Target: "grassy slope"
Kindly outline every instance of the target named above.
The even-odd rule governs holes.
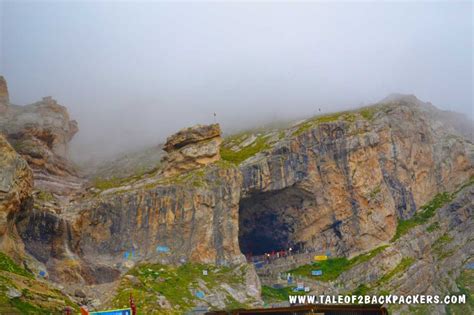
[[[322,281],[328,281],[336,279],[342,272],[346,271],[359,264],[367,261],[374,257],[383,251],[383,250],[389,246],[381,246],[369,252],[355,257],[350,259],[343,257],[334,258],[323,261],[315,262],[311,264],[301,266],[297,268],[293,269],[287,272],[295,276],[310,277]],[[323,274],[320,276],[311,276],[311,270],[322,270]]]
[[[270,146],[267,142],[267,138],[261,135],[259,135],[255,141],[250,145],[243,148],[238,151],[234,151],[227,146],[225,142],[220,151],[222,159],[237,165],[244,161],[250,157],[255,155],[260,152],[266,150],[270,148]]]
[[[274,287],[267,286],[263,285],[265,286],[262,286],[262,298],[265,304],[268,304],[283,301],[288,301],[289,294],[290,295],[302,295],[306,293],[302,292],[297,292],[293,291],[294,287],[272,288]]]
[[[427,223],[430,218],[434,216],[436,210],[440,208],[448,203],[453,199],[455,195],[445,192],[436,195],[432,200],[425,205],[421,207],[419,211],[411,218],[406,220],[399,220],[396,232],[394,236],[391,241],[394,242],[413,228],[419,225]],[[432,230],[434,227],[430,226],[428,230]]]
[[[465,188],[474,184],[474,177],[471,177],[469,181],[461,186],[455,191],[451,193],[447,192],[440,193],[435,196],[432,200],[420,208],[420,209],[412,218],[405,220],[399,220],[396,232],[394,236],[391,241],[393,242],[395,241],[415,227],[426,223],[434,216],[437,210],[447,204],[454,199],[459,192]],[[435,222],[426,229],[429,232],[436,230],[437,226],[436,222]]]
[[[112,308],[118,308],[127,307],[130,293],[133,293],[138,310],[138,314],[153,314],[172,313],[180,314],[196,305],[198,302],[208,304],[196,296],[196,291],[217,291],[222,292],[221,284],[225,283],[231,286],[242,285],[245,281],[244,279],[246,268],[242,267],[235,269],[231,269],[227,267],[217,267],[212,265],[196,264],[187,263],[179,267],[157,264],[144,264],[131,269],[127,274],[135,277],[139,280],[134,283],[125,277],[122,279],[119,290],[108,306]],[[157,301],[157,295],[164,296],[173,307],[173,311],[168,311],[159,308]],[[228,294],[226,304],[229,309],[240,307],[245,307]],[[199,281],[203,281],[207,290],[203,288],[199,285]],[[208,276],[203,276],[203,270],[208,270]]]
[[[42,281],[36,280],[30,272],[19,266],[10,258],[6,255],[0,252],[0,314],[45,314],[58,313],[62,311],[66,305],[70,306],[77,311],[77,306],[71,300],[56,289],[51,288],[48,284]],[[21,293],[21,297],[9,298],[7,292],[13,289]]]

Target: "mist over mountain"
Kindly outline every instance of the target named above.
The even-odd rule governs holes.
[[[297,291],[314,296],[465,296],[467,303],[381,303],[392,314],[474,314],[474,199],[473,2],[277,2],[55,1],[22,1],[0,0],[0,314],[60,314],[67,308],[74,313],[129,307],[138,309],[138,314],[193,314],[236,313],[237,309],[257,310],[284,306],[296,310],[290,296]]]
[[[187,3],[149,2],[144,3],[106,2],[48,2],[2,1],[0,5],[1,30],[0,71],[9,82],[12,104],[28,104],[50,94],[68,109],[81,128],[71,144],[72,157],[79,162],[108,159],[120,153],[139,149],[164,142],[166,136],[185,126],[214,122],[214,112],[224,134],[277,121],[288,121],[321,113],[327,113],[373,103],[394,92],[413,94],[442,108],[473,117],[472,76],[472,2],[440,3]]]

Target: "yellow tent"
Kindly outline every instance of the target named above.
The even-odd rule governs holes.
[[[324,255],[316,255],[315,257],[314,255],[314,260],[317,261],[324,261],[328,259],[328,256]]]

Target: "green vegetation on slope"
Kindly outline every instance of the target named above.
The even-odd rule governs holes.
[[[220,150],[221,158],[226,161],[230,162],[237,165],[244,161],[250,157],[255,155],[260,152],[270,148],[270,146],[267,142],[268,139],[262,135],[258,135],[253,143],[240,149],[240,150],[235,151],[225,145],[222,146]]]
[[[439,229],[440,227],[440,226],[439,222],[435,222],[426,228],[427,232],[431,233]]]
[[[139,281],[129,281],[126,276],[122,279],[119,290],[109,306],[111,307],[120,308],[127,306],[130,293],[134,296],[140,314],[153,314],[164,311],[157,305],[157,296],[164,296],[174,309],[170,312],[180,313],[191,308],[199,301],[205,304],[207,303],[196,296],[196,291],[202,291],[207,293],[209,291],[222,291],[221,284],[236,285],[242,285],[245,281],[246,266],[235,269],[225,267],[218,267],[213,265],[195,264],[188,263],[178,267],[173,267],[168,265],[156,264],[143,264],[132,269],[126,274],[136,278]],[[244,306],[229,295],[228,293],[226,305],[230,308]],[[203,270],[208,270],[208,276],[203,276]],[[201,285],[204,284],[205,288]]]
[[[427,223],[429,219],[433,217],[438,209],[442,207],[451,201],[455,198],[457,194],[465,188],[470,186],[474,184],[474,175],[465,183],[459,187],[456,191],[452,193],[446,192],[437,194],[432,200],[420,208],[420,209],[412,218],[405,220],[399,220],[398,223],[396,232],[394,236],[391,241],[394,242],[413,228],[419,225]],[[435,230],[439,227],[439,223],[434,223],[427,228],[427,232],[431,232]]]
[[[266,303],[271,303],[284,301],[288,301],[289,294],[290,295],[302,295],[306,293],[299,291],[293,291],[294,287],[290,287],[274,288],[269,286],[263,285],[261,294],[262,296],[262,300]]]
[[[398,265],[392,270],[386,274],[380,279],[377,282],[377,286],[379,286],[385,283],[386,283],[396,275],[398,275],[406,271],[415,261],[413,258],[409,257],[404,257]]]
[[[396,267],[384,275],[378,280],[372,284],[360,284],[350,295],[366,295],[373,291],[374,289],[378,289],[377,295],[389,295],[390,293],[389,291],[379,290],[382,285],[389,282],[394,276],[399,275],[405,272],[415,261],[412,257],[404,257],[401,261]]]
[[[370,107],[365,107],[360,109],[359,112],[363,118],[370,121],[373,120],[375,113],[381,109],[383,107],[379,106],[368,106]]]
[[[459,292],[451,292],[451,294],[466,294],[466,304],[454,304],[446,306],[446,314],[474,314],[474,270],[467,269],[469,270],[463,270],[460,275],[456,280],[456,282]]]
[[[221,155],[222,159],[237,165],[260,152],[271,148],[272,143],[269,143],[269,131],[261,128],[242,132],[226,137],[221,148]],[[353,122],[358,118],[372,120],[375,114],[385,106],[375,105],[349,111],[345,111],[316,116],[305,121],[296,126],[291,135],[298,136],[322,123],[328,123],[340,120],[348,122]],[[278,133],[278,140],[285,138],[285,131],[280,129],[283,127],[281,126],[276,130],[272,130]],[[256,136],[256,140],[246,146],[238,147],[253,135]],[[285,126],[286,130],[291,130]]]
[[[0,252],[0,314],[53,314],[60,313],[64,308],[67,305],[77,311],[77,306],[66,296],[56,289],[49,287],[47,283],[36,280],[30,272],[18,265],[9,257]],[[8,294],[12,295],[9,298]]]
[[[355,295],[359,296],[368,294],[370,289],[369,288],[366,284],[360,284],[352,293],[351,295]]]
[[[213,168],[218,168],[222,170],[230,169],[235,168],[235,164],[223,160],[219,160],[202,168],[196,169],[180,174],[173,176],[160,179],[155,182],[146,185],[145,188],[152,188],[158,185],[190,185],[197,188],[200,187],[206,187],[210,181],[205,175]]]
[[[152,173],[156,171],[156,169],[148,172],[141,172],[129,177],[123,178],[115,177],[107,178],[97,177],[92,180],[92,185],[96,188],[101,190],[105,190],[118,187],[124,186],[139,180],[143,178],[147,175]]]
[[[433,243],[432,250],[433,252],[440,260],[450,256],[450,254],[454,251],[447,251],[445,250],[445,246],[452,242],[453,238],[449,235],[445,234],[440,237]]]
[[[35,198],[42,201],[51,202],[55,200],[55,198],[51,192],[42,191],[38,191],[38,192],[35,196]]]
[[[5,254],[1,252],[0,253],[0,271],[5,271],[23,276],[29,278],[33,278],[33,277],[32,273],[21,267],[16,264],[10,257]]]
[[[322,123],[327,123],[336,121],[341,119],[345,121],[351,122],[355,121],[356,117],[354,113],[345,111],[346,112],[339,112],[331,114],[319,116],[314,117],[306,121],[299,125],[298,129],[293,133],[293,136],[297,136],[309,130]]]
[[[311,270],[322,270],[323,274],[320,276],[315,276],[312,278],[323,281],[328,281],[336,279],[341,273],[350,269],[357,265],[367,261],[371,259],[380,253],[389,246],[382,246],[377,248],[376,248],[369,252],[355,257],[351,259],[348,259],[344,257],[333,258],[323,261],[315,262],[311,264],[303,265],[287,272],[293,275],[305,277],[311,277]]]
[[[206,186],[206,182],[205,178],[206,172],[210,166],[205,167],[196,169],[180,174],[169,177],[167,177],[150,184],[145,188],[154,188],[157,184],[164,185],[169,185],[173,184],[178,185],[183,185],[190,184],[194,187],[202,187]]]
[[[444,192],[436,195],[430,202],[423,206],[421,208],[412,218],[405,220],[399,220],[398,223],[396,232],[394,236],[391,241],[394,242],[413,228],[419,225],[427,223],[430,218],[433,217],[436,212],[436,210],[444,206],[454,198],[454,194]]]
[[[372,121],[376,113],[386,107],[385,105],[374,105],[352,110],[339,112],[316,116],[300,124],[297,130],[292,134],[295,136],[301,135],[301,134],[322,123],[328,123],[340,120],[348,122],[353,122],[359,117],[360,117],[366,120]]]

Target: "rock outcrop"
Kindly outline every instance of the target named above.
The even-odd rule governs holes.
[[[31,194],[33,183],[33,178],[32,173],[26,161],[15,151],[0,133],[0,251],[11,255],[17,257],[23,252],[22,243],[18,241],[19,237],[16,229],[14,220],[17,213],[21,209],[25,207]]]
[[[171,176],[205,166],[220,159],[220,153],[219,149],[222,141],[220,127],[217,123],[212,125],[199,125],[181,130],[167,139],[164,150],[169,154],[163,158],[164,165],[163,172],[165,176]]]
[[[70,119],[66,108],[60,105],[50,97],[45,97],[40,101],[29,105],[21,106],[9,104],[5,111],[0,114],[0,130],[15,149],[28,162],[34,173],[36,190],[51,192],[60,195],[66,195],[79,188],[81,183],[76,170],[68,158],[68,144],[78,130],[77,122]]]
[[[8,107],[9,103],[9,95],[8,90],[7,83],[3,76],[0,76],[0,114],[5,113]]]

